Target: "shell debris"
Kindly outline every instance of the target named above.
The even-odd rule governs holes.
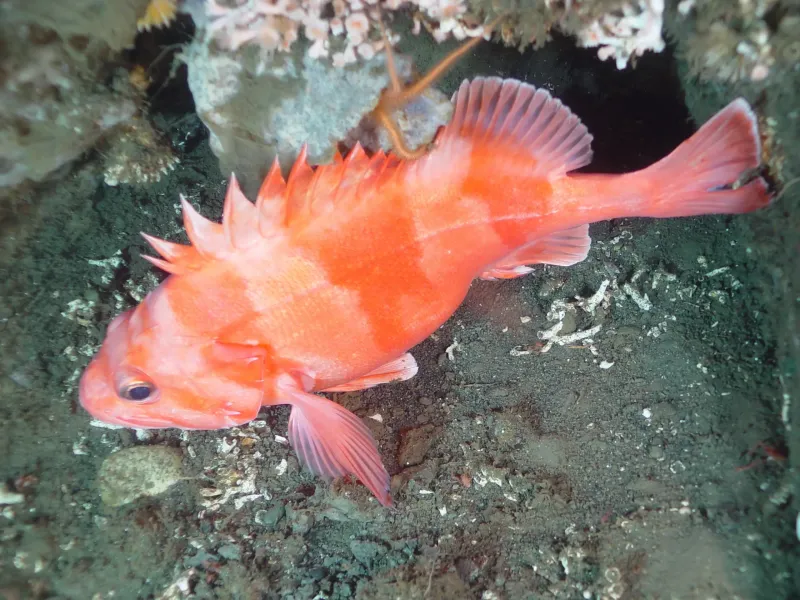
[[[18,504],[24,502],[24,495],[16,492],[11,491],[5,483],[0,483],[0,505],[5,505]]]

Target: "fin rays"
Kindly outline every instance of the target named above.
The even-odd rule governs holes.
[[[464,82],[454,96],[455,110],[451,123],[446,126],[439,145],[444,145],[454,139],[465,139],[486,144],[509,144],[533,158],[531,167],[534,175],[545,177],[558,177],[587,164],[591,159],[591,137],[586,128],[574,114],[558,100],[545,91],[515,80],[504,80],[495,77],[479,78]]]

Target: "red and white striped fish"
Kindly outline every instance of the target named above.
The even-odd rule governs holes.
[[[585,259],[589,250],[588,223],[619,217],[671,217],[717,213],[744,213],[768,205],[773,195],[759,175],[739,186],[741,175],[760,166],[761,150],[756,118],[745,100],[735,100],[668,156],[646,169],[624,175],[568,174],[591,161],[590,135],[576,116],[546,92],[517,81],[483,78],[463,83],[455,97],[454,116],[425,157],[407,162],[381,153],[369,157],[358,147],[330,165],[311,169],[303,151],[285,183],[276,163],[264,181],[255,204],[246,200],[233,176],[226,195],[222,225],[209,222],[182,199],[185,226],[192,245],[184,246],[145,236],[161,257],[148,260],[172,274],[137,307],[117,317],[109,327],[104,345],[81,377],[80,402],[97,420],[144,428],[218,429],[245,424],[265,405],[290,404],[289,439],[303,463],[322,476],[356,475],[383,504],[390,504],[389,478],[370,432],[356,415],[314,392],[354,390],[413,377],[418,368],[408,350],[429,336],[458,308],[474,278],[508,278],[524,275],[537,263],[570,265]]]

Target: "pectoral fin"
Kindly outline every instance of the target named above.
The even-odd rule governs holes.
[[[305,392],[290,377],[279,386],[282,396],[281,400],[292,406],[289,422],[289,439],[301,462],[317,475],[330,479],[349,474],[355,475],[375,496],[385,506],[391,506],[389,491],[389,476],[382,462],[375,441],[369,430],[360,418],[340,405],[325,398]]]
[[[322,390],[326,392],[344,392],[360,390],[370,388],[380,384],[398,381],[404,381],[413,378],[418,371],[418,366],[415,360],[411,354],[407,353],[396,359],[389,362],[361,377],[346,383]]]

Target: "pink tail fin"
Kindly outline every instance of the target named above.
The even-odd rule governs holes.
[[[642,179],[642,185],[651,190],[658,190],[656,196],[643,201],[641,216],[660,217],[671,217],[729,213],[746,213],[768,205],[773,196],[768,184],[756,171],[761,163],[761,146],[756,115],[744,99],[739,98],[723,109],[665,158],[651,166],[629,176]]]

